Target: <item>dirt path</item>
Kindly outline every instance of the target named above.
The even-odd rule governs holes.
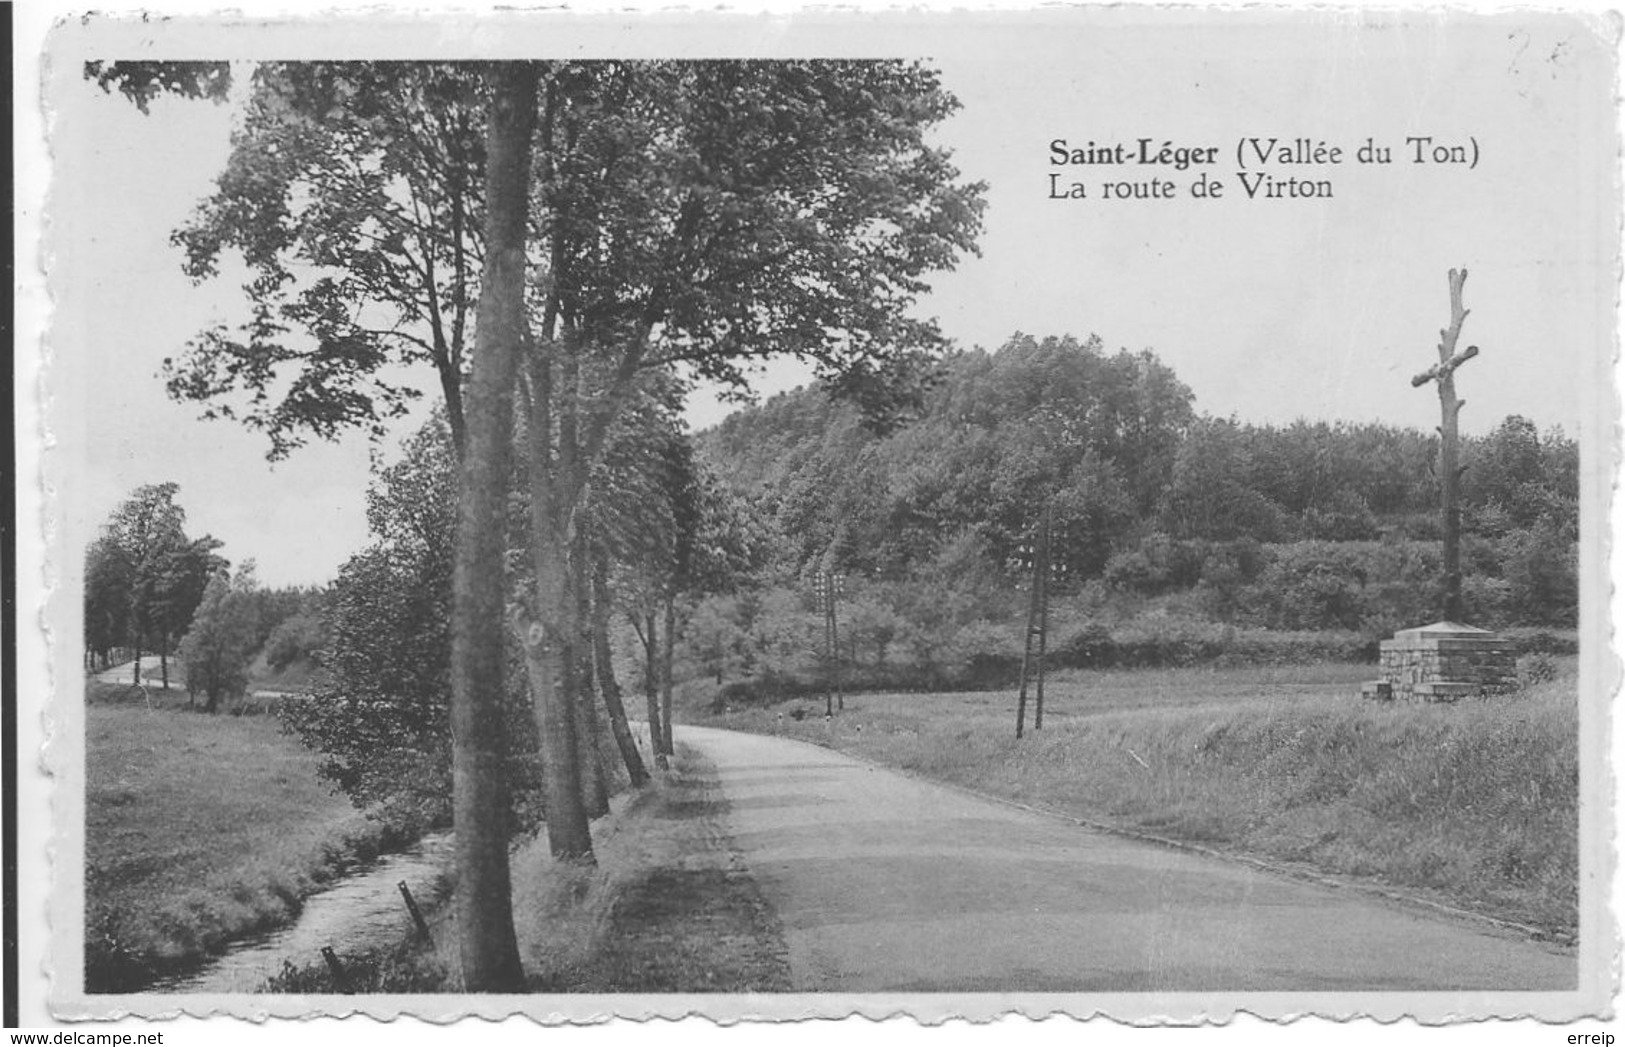
[[[1574,955],[1393,905],[1354,892],[1308,884],[1241,865],[1096,832],[908,778],[812,745],[685,725],[680,738],[709,758],[715,774],[683,812],[700,820],[724,819],[731,865],[707,865],[721,849],[709,848],[665,885],[681,899],[685,877],[717,876],[747,866],[781,927],[788,954],[788,989],[823,992],[933,991],[1552,990],[1576,988],[1579,969]]]
[[[638,825],[636,844],[642,853],[636,864],[646,872],[618,892],[596,952],[587,966],[543,987],[549,991],[736,993],[786,991],[790,986],[782,930],[727,831],[728,812],[714,765],[703,755],[686,747],[680,753],[681,774],[668,779],[657,809]]]

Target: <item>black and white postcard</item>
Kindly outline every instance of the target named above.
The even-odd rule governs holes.
[[[330,13],[319,16],[75,14],[49,32],[39,74],[46,149],[37,323],[17,344],[36,367],[38,446],[17,477],[39,502],[47,592],[23,597],[28,714],[44,713],[49,805],[22,838],[55,1020],[165,1015],[783,1019],[908,1015],[922,1022],[1056,1014],[1158,1024],[1292,1018],[1582,1020],[1610,1015],[1617,987],[1609,507],[1616,466],[1616,323],[1620,254],[1617,17],[1561,12],[1107,6],[988,11]]]

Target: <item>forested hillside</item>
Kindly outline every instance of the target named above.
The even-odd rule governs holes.
[[[995,352],[969,351],[950,356],[913,420],[880,435],[855,408],[807,387],[746,409],[697,437],[701,457],[754,509],[775,553],[766,573],[780,588],[716,600],[698,619],[733,623],[740,669],[790,668],[764,644],[763,608],[800,606],[809,615],[810,578],[819,569],[845,573],[852,605],[846,643],[855,662],[881,666],[903,653],[919,668],[943,649],[1005,662],[1018,649],[1025,551],[1046,506],[1051,507],[1062,660],[1144,662],[1246,656],[1249,642],[1264,643],[1262,658],[1356,654],[1395,629],[1437,619],[1440,554],[1435,434],[1378,424],[1317,421],[1274,426],[1204,415],[1189,388],[1151,352],[1107,351],[1098,338],[1016,336]],[[1578,450],[1574,440],[1512,415],[1465,443],[1463,485],[1467,606],[1472,622],[1488,626],[1572,627],[1576,614]],[[1259,632],[1320,632],[1282,646]],[[1328,650],[1329,630],[1346,634]]]

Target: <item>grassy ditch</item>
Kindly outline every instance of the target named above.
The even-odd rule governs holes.
[[[1447,705],[1378,705],[1358,699],[1358,682],[1371,671],[1354,666],[1065,673],[1049,685],[1044,730],[1014,739],[1014,693],[849,695],[844,713],[826,723],[821,700],[736,711],[703,722],[820,743],[919,774],[1118,827],[1381,883],[1529,926],[1556,940],[1571,940],[1577,931],[1578,837],[1577,683],[1573,659],[1557,659],[1557,676],[1509,697]]]
[[[187,712],[184,691],[141,693],[140,689],[91,683],[86,714],[86,871],[85,983],[87,992],[134,992],[159,975],[192,968],[234,938],[286,923],[299,914],[303,899],[349,867],[409,842],[420,827],[368,819],[316,778],[317,758],[282,733],[275,719]]]

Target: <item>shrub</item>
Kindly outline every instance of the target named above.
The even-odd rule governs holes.
[[[1544,521],[1529,529],[1510,532],[1500,543],[1510,606],[1518,621],[1529,624],[1575,624],[1578,614],[1577,548],[1570,536],[1557,526]]]
[[[1053,665],[1071,668],[1168,668],[1203,665],[1232,667],[1372,661],[1376,645],[1362,633],[1351,631],[1281,631],[1239,628],[1210,622],[1172,618],[1142,618],[1111,629],[1100,623],[1091,623],[1062,635],[1051,647]]]
[[[1529,687],[1554,680],[1558,673],[1557,663],[1551,655],[1543,652],[1518,657],[1517,670],[1520,686]]]
[[[1258,587],[1265,603],[1265,625],[1284,629],[1351,629],[1359,626],[1363,611],[1361,599],[1366,579],[1365,572],[1354,558],[1330,543],[1306,542],[1287,547],[1262,574]]]
[[[266,644],[264,655],[267,666],[274,672],[281,672],[301,658],[320,663],[320,652],[326,641],[326,630],[318,615],[301,612],[286,619],[277,625]]]
[[[1137,547],[1118,553],[1109,559],[1104,570],[1105,581],[1110,587],[1145,595],[1156,595],[1175,590],[1192,588],[1201,577],[1207,550],[1212,543],[1176,540],[1164,534],[1154,533],[1141,540]]]

